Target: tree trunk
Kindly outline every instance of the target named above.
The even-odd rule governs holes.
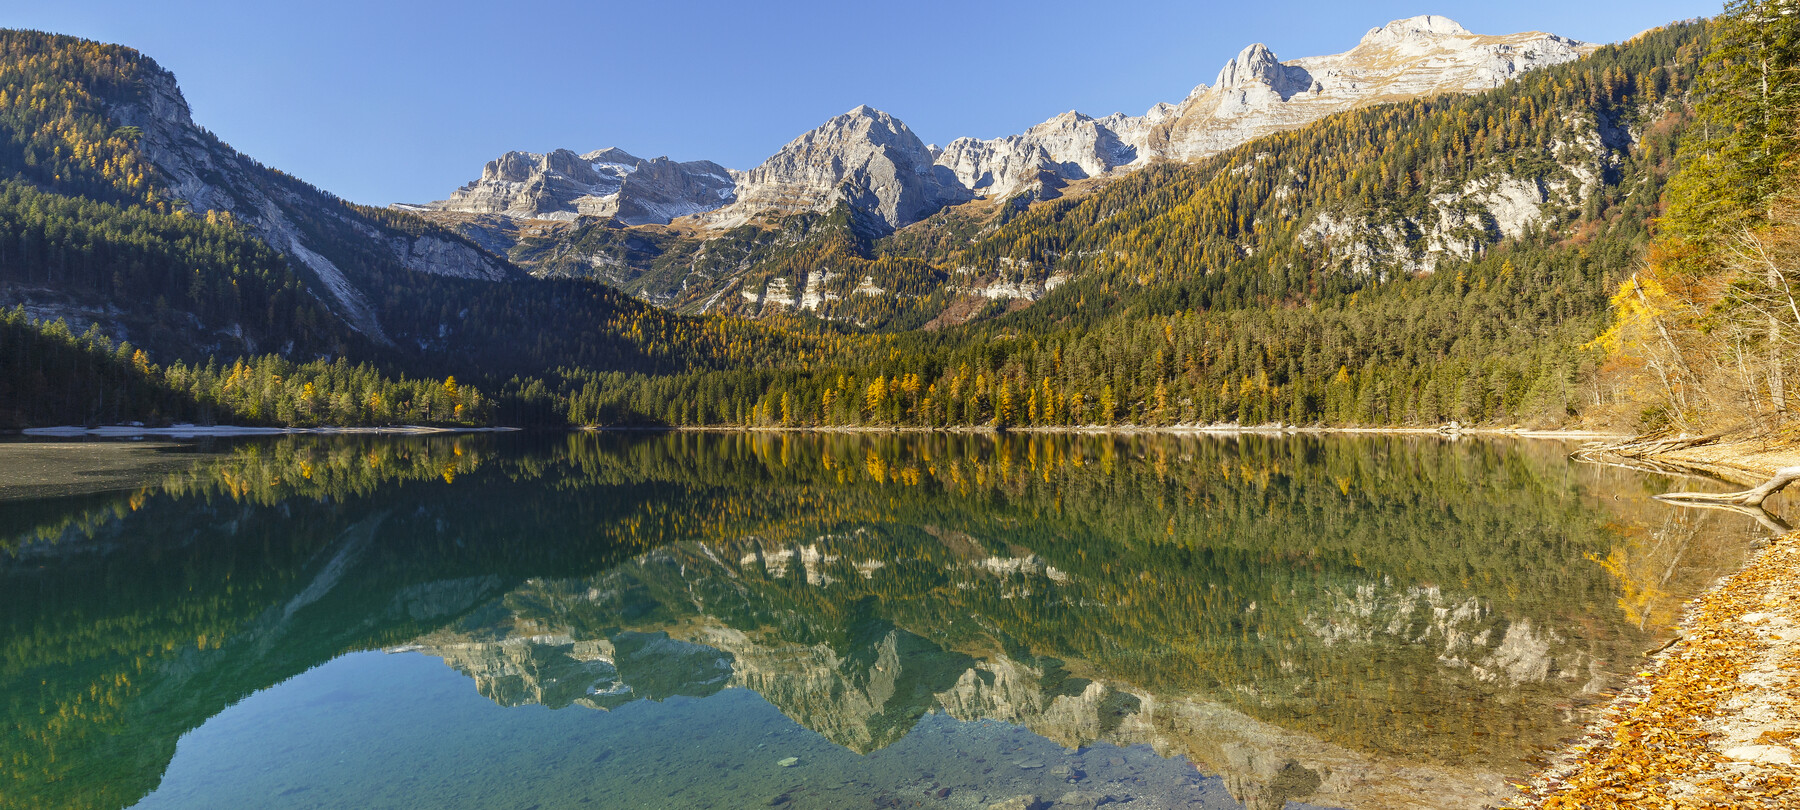
[[[1778,414],[1783,414],[1787,411],[1781,353],[1782,326],[1772,307],[1768,316],[1769,370],[1768,382],[1773,410]],[[1772,292],[1777,291],[1783,280],[1775,267],[1772,263],[1768,273],[1768,282]]]

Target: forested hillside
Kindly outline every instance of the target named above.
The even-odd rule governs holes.
[[[564,366],[649,373],[736,367],[761,359],[799,360],[824,343],[817,329],[795,331],[722,319],[677,317],[590,280],[537,281],[443,228],[405,213],[353,205],[245,157],[190,121],[172,76],[131,49],[36,32],[0,30],[0,305],[12,310],[5,328],[8,382],[0,388],[0,425],[172,419],[230,419],[260,423],[384,423],[425,417],[409,408],[307,407],[297,387],[247,411],[211,396],[145,396],[164,387],[160,373],[124,381],[138,369],[228,369],[241,357],[261,370],[268,362],[324,370],[349,360],[378,387],[403,385],[402,376],[509,378]],[[60,365],[67,335],[92,328],[78,352],[107,354],[95,337],[143,351],[144,363]],[[493,412],[471,407],[464,416],[433,412],[427,421],[480,421]],[[48,373],[68,395],[52,395],[29,374]],[[107,402],[82,397],[104,389]]]
[[[127,343],[116,344],[93,327],[76,336],[63,321],[34,324],[21,308],[0,312],[0,428],[62,423],[115,424],[128,421],[222,423],[244,425],[489,424],[495,417],[493,401],[473,386],[459,385],[454,377],[441,380],[394,379],[365,364],[351,365],[342,358],[299,363],[274,354],[192,365],[180,361],[164,366],[153,363],[146,352]]]
[[[1431,424],[1447,421],[1563,425],[1609,397],[1589,384],[1601,356],[1582,347],[1604,326],[1608,297],[1642,254],[1688,118],[1686,99],[1709,43],[1706,25],[1684,23],[1602,50],[1579,63],[1532,73],[1499,90],[1470,97],[1441,97],[1351,112],[1190,165],[1166,164],[1133,175],[1084,198],[1033,206],[942,261],[947,273],[1003,272],[1012,283],[1060,282],[1030,307],[933,334],[910,332],[825,368],[643,378],[595,377],[570,403],[573,421],[768,424],[1030,425],[1240,423]],[[1504,185],[1542,191],[1535,213],[1500,223],[1481,200]]]
[[[1682,170],[1670,186],[1658,235],[1644,265],[1616,285],[1611,326],[1592,344],[1608,357],[1600,382],[1608,396],[1633,404],[1644,429],[1708,433],[1738,429],[1791,440],[1795,437],[1792,419],[1796,374],[1800,374],[1800,311],[1794,291],[1800,284],[1800,15],[1790,0],[1734,0],[1715,26],[1717,32],[1702,80],[1693,136],[1682,141]]]
[[[503,366],[508,371],[570,363],[599,368],[666,369],[671,348],[643,345],[627,333],[665,331],[663,314],[597,283],[532,284],[523,273],[444,228],[403,212],[352,205],[240,154],[190,121],[172,76],[132,49],[36,32],[0,30],[0,261],[0,303],[25,305],[41,321],[58,315],[133,341],[164,360],[204,361],[207,357],[272,352],[298,357],[345,356],[412,368]]]
[[[1791,93],[1793,58],[1763,40],[1755,4],[1735,4],[1721,22],[1676,24],[1480,94],[1439,96],[1353,110],[1194,163],[1162,163],[1060,199],[957,206],[887,237],[846,207],[698,241],[671,229],[588,224],[556,239],[523,239],[512,253],[549,278],[533,278],[439,226],[404,212],[354,207],[217,146],[235,176],[196,185],[160,129],[134,124],[133,94],[167,95],[173,79],[129,49],[15,31],[0,41],[0,126],[9,138],[0,169],[0,293],[26,305],[8,329],[46,346],[95,322],[114,340],[140,345],[157,368],[227,368],[239,356],[325,369],[342,358],[383,379],[456,376],[493,398],[451,419],[539,425],[1046,426],[1125,424],[1484,424],[1650,426],[1700,420],[1701,357],[1718,366],[1708,384],[1763,391],[1736,410],[1772,414],[1786,407],[1777,347],[1785,345],[1784,275],[1746,271],[1743,233],[1760,233],[1767,250],[1785,249],[1783,174],[1791,102],[1735,94],[1751,52],[1776,59],[1777,93]],[[0,402],[14,422],[195,417],[200,400],[145,409]],[[293,407],[260,410],[259,421],[399,421],[413,412]],[[223,205],[233,179],[255,184],[241,204]],[[693,317],[644,304],[619,288],[673,307],[711,310]],[[1655,342],[1651,319],[1687,319]],[[1769,383],[1756,383],[1748,359],[1770,365]],[[1673,207],[1653,253],[1655,222],[1671,199]],[[181,188],[224,206],[201,209]],[[1702,141],[1690,140],[1698,96]],[[76,327],[45,336],[57,316]],[[160,391],[155,374],[129,385]]]
[[[106,106],[143,95],[144,74],[156,68],[128,49],[30,32],[0,32],[0,295],[5,303],[28,302],[90,321],[106,319],[110,328],[162,353],[238,352],[291,343],[295,351],[344,353],[352,348],[341,335],[334,335],[329,311],[303,292],[301,282],[278,251],[243,231],[231,216],[207,211],[192,216],[174,203],[140,146],[144,131],[108,115]]]

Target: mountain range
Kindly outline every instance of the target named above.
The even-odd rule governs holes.
[[[678,217],[710,210],[735,200],[736,183],[732,172],[710,161],[677,163],[661,157],[646,161],[614,147],[578,155],[565,149],[543,154],[512,151],[485,165],[481,177],[459,189],[448,198],[425,209],[573,221],[580,216],[612,217],[625,224],[664,223]]]
[[[1117,113],[1097,118],[1071,110],[1017,134],[992,139],[958,138],[942,147],[924,144],[901,120],[865,105],[857,107],[796,138],[747,173],[727,170],[711,162],[644,161],[614,148],[577,155],[565,149],[544,154],[510,152],[483,168],[482,176],[441,201],[408,209],[572,221],[579,216],[613,217],[625,225],[662,224],[692,214],[704,227],[723,228],[804,211],[826,212],[842,201],[892,230],[919,221],[946,206],[974,199],[1003,199],[1025,193],[1049,199],[1066,183],[1131,171],[1157,160],[1191,160],[1209,156],[1262,136],[1360,106],[1449,92],[1473,92],[1495,88],[1525,71],[1575,60],[1597,47],[1551,34],[1476,35],[1443,16],[1418,16],[1371,29],[1350,52],[1282,62],[1262,43],[1248,46],[1221,69],[1212,85],[1201,84],[1177,104],[1160,103],[1139,117]],[[659,170],[644,178],[634,172],[645,162]]]
[[[744,241],[817,242],[802,218],[843,208],[858,241],[878,239],[939,216],[987,224],[1001,205],[1016,210],[1067,195],[1078,197],[1154,164],[1196,162],[1275,133],[1295,129],[1341,112],[1399,101],[1492,90],[1527,72],[1578,60],[1598,47],[1544,32],[1481,36],[1441,15],[1398,20],[1368,31],[1350,52],[1282,62],[1262,43],[1248,46],[1178,104],[1157,104],[1141,116],[1063,113],[1015,135],[991,139],[958,138],[941,147],[923,142],[900,119],[864,104],[804,133],[748,172],[727,169],[707,161],[676,163],[658,158],[665,170],[650,178],[622,172],[635,158],[614,148],[592,152],[510,153],[484,167],[482,176],[438,203],[402,206],[505,256],[533,275],[594,277],[651,303],[678,310],[750,316],[793,311],[861,325],[959,323],[992,301],[1032,303],[1069,277],[1055,272],[1008,274],[1008,267],[956,263],[955,272],[924,283],[825,264],[794,272],[769,272],[771,250]],[[1468,256],[1481,239],[1449,234],[1473,220],[1492,219],[1509,238],[1537,219],[1542,205],[1561,195],[1579,205],[1582,188],[1571,194],[1499,177],[1465,190],[1481,203],[1422,226],[1440,232],[1423,252],[1370,245],[1358,264],[1361,271],[1394,257],[1410,272],[1430,271],[1445,251]],[[1313,223],[1319,239],[1334,238],[1358,227],[1326,214]],[[899,297],[933,295],[943,299],[920,307]],[[673,225],[676,239],[642,226]],[[636,238],[604,232],[621,226],[641,233]]]
[[[861,105],[800,136],[749,171],[610,149],[504,154],[441,202],[378,208],[353,205],[242,154],[194,122],[171,73],[130,49],[32,32],[0,32],[0,270],[0,306],[146,349],[150,364],[254,357],[372,362],[382,374],[457,376],[503,392],[498,417],[550,423],[1093,423],[1287,419],[1565,421],[1577,407],[1578,347],[1599,331],[1610,289],[1642,249],[1686,122],[1705,44],[1705,23],[1677,24],[1604,48],[1542,33],[1484,36],[1429,15],[1373,28],[1347,53],[1282,62],[1263,45],[1248,46],[1184,99],[1135,116],[1064,113],[1014,136],[928,145],[892,114]],[[353,421],[401,411],[366,406],[370,392],[311,393],[265,363],[294,389],[241,418],[257,421],[328,412]],[[181,374],[160,382],[216,402],[243,397],[192,391],[198,378],[223,386],[232,374]],[[1213,349],[1214,333],[1248,335],[1245,318],[1265,318],[1255,348]],[[12,375],[22,391],[46,394],[56,371],[27,364]],[[1163,360],[1134,332],[1160,331]],[[1389,393],[1341,397],[1332,386]]]

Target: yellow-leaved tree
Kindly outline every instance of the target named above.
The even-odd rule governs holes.
[[[1800,367],[1800,308],[1793,291],[1800,286],[1800,0],[1735,0],[1715,22],[1695,115],[1680,150],[1681,168],[1669,182],[1656,242],[1644,267],[1623,283],[1613,299],[1613,325],[1589,345],[1607,354],[1595,404],[1636,407],[1639,427],[1647,431],[1707,432],[1745,423],[1764,435],[1790,430],[1793,408],[1792,381]]]

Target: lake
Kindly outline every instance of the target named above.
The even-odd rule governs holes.
[[[276,438],[161,447],[81,446],[142,465],[94,462],[103,475],[32,476],[28,465],[67,465],[43,445],[0,444],[12,480],[54,483],[0,491],[0,682],[6,726],[0,808],[1056,808],[1475,808],[1503,802],[1546,755],[1570,741],[1669,635],[1686,601],[1738,567],[1769,530],[1767,517],[1665,506],[1650,496],[1676,489],[1726,489],[1711,482],[1570,461],[1566,442],[1405,436],[590,433]]]

